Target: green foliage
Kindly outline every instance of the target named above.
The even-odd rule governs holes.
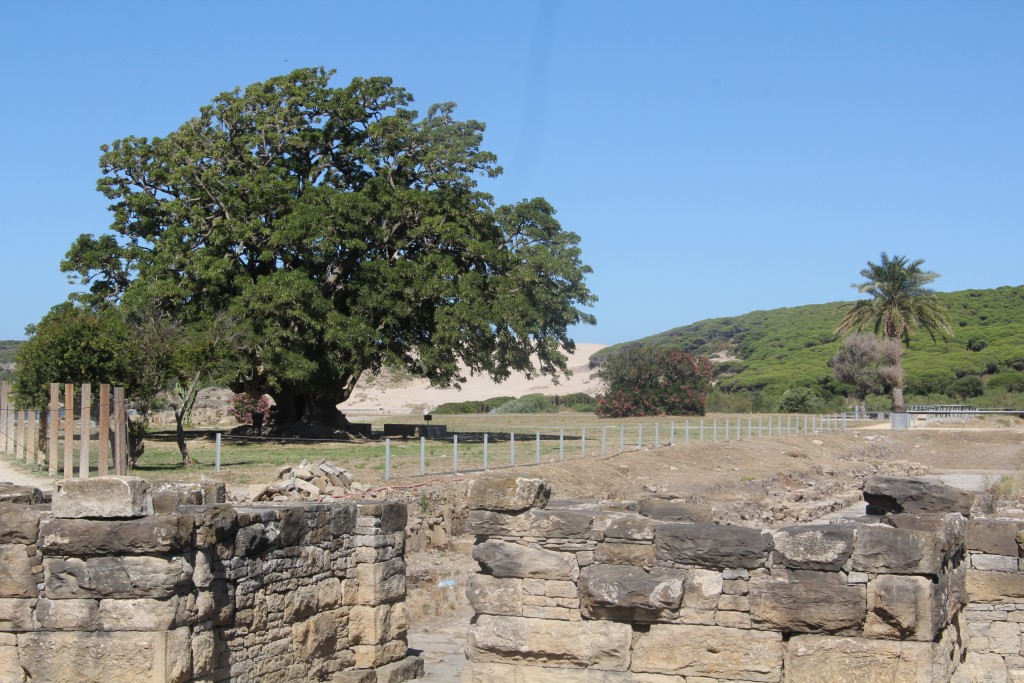
[[[1009,392],[1020,393],[1024,393],[1024,372],[1002,372],[997,375],[991,377],[988,381],[986,387],[986,391],[1001,389]]]
[[[500,414],[520,414],[553,413],[558,411],[558,408],[549,396],[541,394],[528,394],[509,402],[507,402],[495,409],[495,413]]]
[[[595,322],[583,309],[596,300],[586,286],[578,235],[561,229],[552,206],[540,197],[501,207],[477,187],[477,178],[500,175],[495,155],[482,149],[484,124],[454,118],[454,103],[433,104],[423,116],[408,108],[413,96],[387,78],[355,79],[345,87],[330,87],[331,72],[320,69],[303,69],[219,95],[195,117],[163,138],[126,137],[102,148],[100,190],[111,201],[113,235],[81,235],[61,266],[89,288],[81,298],[94,307],[112,301],[151,301],[156,312],[191,326],[195,321],[223,315],[235,321],[232,389],[273,396],[285,424],[300,421],[319,428],[345,426],[335,406],[348,399],[361,373],[399,366],[440,386],[459,385],[464,367],[504,380],[513,371],[565,372],[570,326]]]
[[[710,360],[677,350],[649,346],[626,348],[606,359],[597,373],[606,386],[606,393],[598,398],[597,414],[602,417],[651,416],[656,415],[704,415],[706,396],[710,388],[711,367]]]
[[[828,362],[836,353],[842,341],[833,332],[850,303],[839,302],[753,312],[734,317],[709,319],[601,350],[591,358],[592,365],[626,347],[642,345],[677,349],[691,353],[708,354],[723,350],[743,361],[733,375],[722,374],[709,398],[708,410],[718,411],[716,402],[733,396],[756,403],[756,396],[774,397],[755,410],[772,410],[786,388],[793,386],[815,386],[832,375]],[[952,402],[953,397],[940,394],[957,376],[956,371],[989,376],[987,386],[1004,374],[1024,371],[1024,286],[935,294],[940,304],[947,309],[959,343],[934,342],[927,335],[913,340],[902,356],[906,391],[909,403]],[[869,395],[866,403],[871,410],[888,409],[883,398]],[[970,351],[965,347],[968,339],[983,340],[987,345],[982,351]],[[1022,399],[1015,394],[1009,394],[1009,405],[1022,405]]]
[[[500,406],[511,401],[515,400],[516,397],[510,396],[502,396],[480,401],[473,401],[446,403],[439,406],[432,411],[432,414],[439,415],[474,414],[488,413]]]
[[[820,412],[825,408],[824,401],[813,390],[807,387],[793,387],[784,392],[778,406],[778,411],[784,413],[799,413],[803,414]]]
[[[944,393],[962,400],[980,396],[984,393],[985,385],[981,377],[975,376],[966,376],[953,381],[945,387]]]
[[[8,381],[12,380],[14,375],[13,368],[18,347],[23,343],[17,340],[0,340],[0,380]]]

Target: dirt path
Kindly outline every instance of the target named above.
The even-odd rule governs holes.
[[[0,482],[7,482],[19,485],[34,486],[43,490],[52,490],[53,486],[53,480],[45,476],[38,476],[27,472],[16,465],[11,461],[9,456],[4,455],[0,455]]]

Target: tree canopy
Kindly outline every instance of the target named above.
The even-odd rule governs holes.
[[[111,202],[112,234],[79,236],[61,266],[89,288],[79,299],[91,307],[136,300],[187,326],[220,316],[232,320],[235,365],[229,382],[234,390],[274,396],[280,422],[336,427],[345,423],[335,406],[348,398],[362,373],[400,366],[439,385],[459,384],[463,367],[502,380],[513,370],[554,374],[567,371],[565,352],[574,350],[568,327],[595,321],[584,309],[596,300],[586,286],[578,235],[561,229],[552,206],[541,197],[499,207],[476,181],[501,174],[495,155],[482,149],[483,123],[455,119],[453,103],[433,104],[423,117],[408,107],[413,97],[386,77],[356,78],[346,87],[331,87],[331,71],[311,67],[218,95],[193,118],[165,137],[127,137],[102,147],[100,190]]]
[[[636,346],[623,349],[606,359],[599,368],[598,375],[605,385],[606,392],[598,397],[597,414],[602,417],[618,417],[664,415],[703,415],[712,375],[710,359],[696,356],[674,349],[646,346]]]
[[[912,331],[923,328],[934,340],[937,334],[944,339],[953,335],[949,320],[949,315],[928,285],[940,276],[936,273],[923,270],[923,259],[911,261],[905,256],[889,256],[883,251],[879,263],[868,262],[867,268],[860,270],[865,282],[852,284],[860,293],[868,294],[871,298],[857,301],[841,320],[836,329],[837,335],[869,327],[886,339],[909,344]],[[894,368],[892,385],[893,411],[905,411],[903,396],[903,378],[901,358],[897,355],[892,364]]]

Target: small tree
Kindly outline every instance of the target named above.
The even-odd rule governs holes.
[[[822,399],[811,389],[807,387],[793,387],[785,391],[780,401],[779,408],[779,412],[786,413],[799,413],[804,414],[821,412],[824,406]]]
[[[856,333],[844,339],[843,344],[829,363],[837,380],[853,386],[861,411],[866,410],[865,402],[867,394],[876,388],[887,389],[902,381],[902,371],[900,363],[901,349],[898,341],[884,339],[869,333]]]
[[[603,362],[597,374],[605,384],[606,392],[598,398],[597,413],[599,417],[617,417],[663,415],[703,415],[712,375],[710,359],[691,355],[680,350],[652,347],[631,347],[616,353]]]

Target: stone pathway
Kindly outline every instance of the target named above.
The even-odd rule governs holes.
[[[34,486],[42,490],[52,490],[53,486],[53,480],[48,477],[34,475],[23,470],[11,463],[9,456],[0,455],[0,482],[9,482],[18,485]]]

